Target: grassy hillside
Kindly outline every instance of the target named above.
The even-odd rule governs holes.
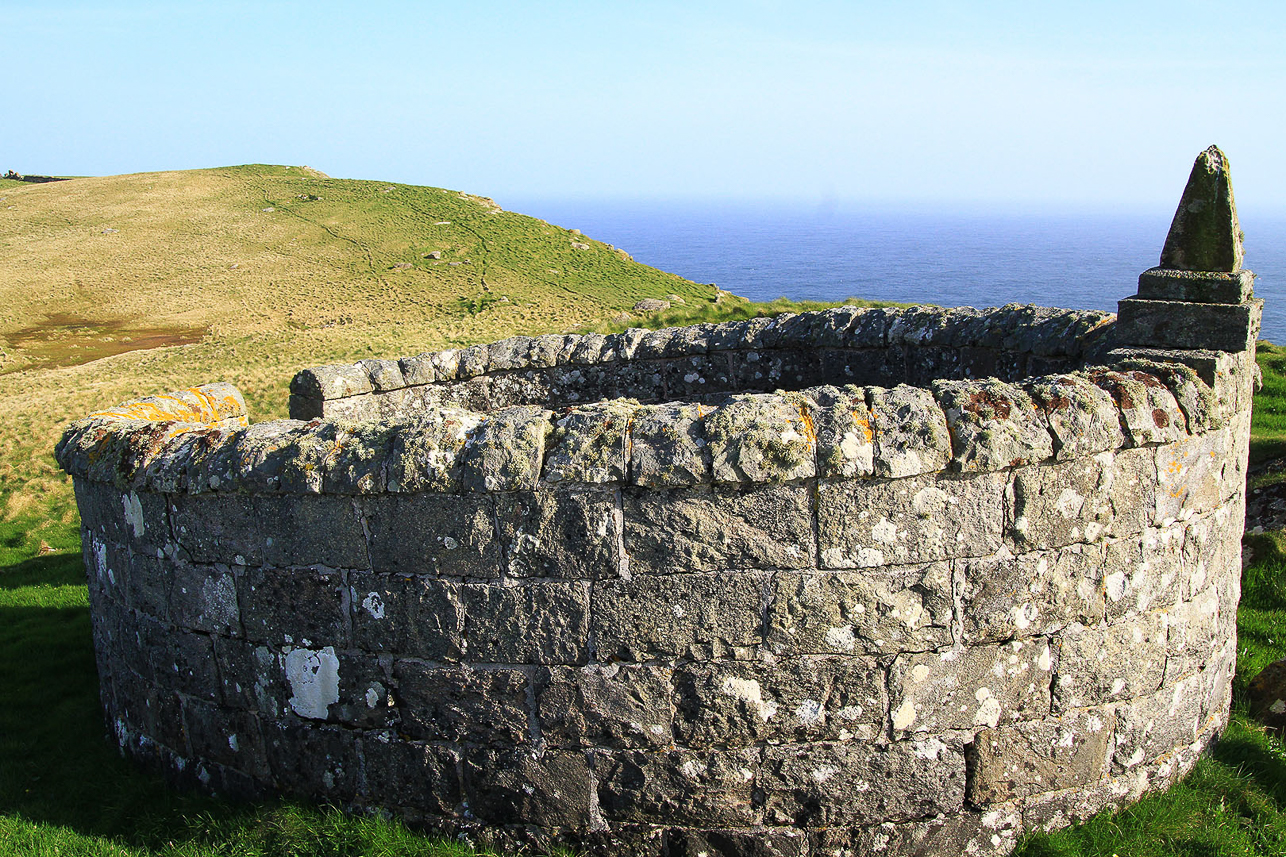
[[[50,456],[63,424],[98,408],[141,395],[214,380],[229,380],[242,388],[255,421],[285,415],[289,377],[304,365],[374,356],[397,356],[524,333],[555,332],[617,316],[643,297],[681,296],[691,307],[709,306],[718,290],[636,263],[623,251],[544,221],[502,210],[488,199],[436,188],[330,178],[310,168],[252,165],[206,170],[140,174],[39,184],[5,181],[0,187],[0,377],[0,519],[25,535],[5,546],[17,557],[33,555],[42,544],[72,548],[74,512],[67,484]]]

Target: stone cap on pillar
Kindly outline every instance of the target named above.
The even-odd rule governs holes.
[[[1117,345],[1164,349],[1205,349],[1230,352],[1251,351],[1258,335],[1263,302],[1253,297],[1254,274],[1241,268],[1244,256],[1243,239],[1236,210],[1227,157],[1214,145],[1197,156],[1165,242],[1158,266],[1140,274],[1137,295],[1118,302]]]

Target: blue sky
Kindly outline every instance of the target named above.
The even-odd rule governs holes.
[[[36,173],[107,174],[257,162],[311,165],[332,175],[452,187],[498,199],[657,199],[1068,205],[1099,209],[1173,204],[1194,156],[1213,141],[1229,153],[1242,208],[1286,213],[1286,4],[1222,2],[849,2],[613,2],[291,3],[0,2],[0,72],[7,84],[0,128],[0,168]]]

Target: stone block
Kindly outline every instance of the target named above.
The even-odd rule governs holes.
[[[1163,525],[1175,521],[1185,521],[1217,508],[1230,493],[1229,483],[1236,485],[1241,470],[1236,466],[1233,435],[1228,428],[1185,439],[1156,448],[1157,486],[1156,523]]]
[[[802,398],[770,394],[742,394],[732,396],[704,416],[705,435],[712,456],[713,478],[716,483],[759,482],[783,482],[811,477],[815,472],[815,436],[810,425],[811,418]]]
[[[767,748],[764,752],[763,771],[759,785],[765,796],[764,821],[769,824],[788,824],[809,828],[876,823],[892,820],[906,820],[961,811],[966,781],[964,753],[956,740],[945,742],[936,736],[922,739],[880,745],[864,742],[821,743]]]
[[[288,645],[311,647],[315,645],[346,646],[348,638],[349,592],[340,573],[310,568],[265,568],[248,569],[237,577],[238,598],[243,626],[249,640],[267,642],[275,646]]]
[[[172,562],[152,555],[129,552],[124,574],[123,585],[124,603],[130,608],[158,619],[167,620],[170,616],[173,581]],[[109,579],[113,569],[109,568]]]
[[[1161,686],[1167,650],[1166,629],[1160,614],[1153,612],[1100,628],[1088,628],[1077,625],[1070,626],[1056,637],[1057,665],[1053,689],[1054,712],[1058,712],[1138,697],[1155,692]]]
[[[808,657],[762,661],[721,661],[680,665],[674,672],[675,711],[674,734],[679,743],[688,747],[751,746],[761,742],[773,743],[856,739],[870,741],[882,737],[886,705],[885,671],[871,658]]]
[[[626,400],[613,400],[578,407],[557,418],[549,452],[544,465],[544,478],[550,482],[617,483],[625,481],[627,474],[627,432],[639,406]]]
[[[338,700],[328,705],[327,718],[349,726],[372,729],[396,726],[402,722],[401,712],[396,708],[393,692],[392,656],[372,654],[356,650],[342,650],[335,653],[338,664]]]
[[[548,750],[538,753],[525,749],[507,750],[482,747],[468,747],[463,754],[462,773],[464,797],[470,813],[477,819],[488,824],[505,824],[520,819],[526,823],[555,828],[568,827],[583,829],[589,827],[592,786],[588,764],[584,754],[574,751]]]
[[[1119,368],[1141,371],[1162,381],[1174,397],[1186,419],[1187,433],[1194,435],[1202,434],[1224,426],[1228,415],[1228,403],[1219,401],[1213,390],[1201,377],[1196,369],[1172,359],[1164,362],[1138,357],[1118,361]]]
[[[731,829],[704,829],[672,828],[666,831],[666,857],[809,857],[809,838],[806,831],[780,827],[774,828]]]
[[[553,429],[550,419],[553,413],[534,406],[509,407],[493,412],[472,434],[462,454],[463,485],[470,491],[508,491],[534,488],[539,478],[547,439]]]
[[[1140,536],[1112,540],[1107,543],[1104,567],[1104,587],[1106,599],[1106,612],[1109,622],[1172,606],[1177,602],[1181,594],[1180,577],[1182,565],[1181,553],[1186,540],[1183,527],[1169,527],[1160,529],[1147,528]]]
[[[942,563],[860,572],[780,573],[774,576],[768,610],[768,643],[774,654],[878,654],[935,649],[952,644],[953,597],[952,574],[949,563]]]
[[[964,564],[960,592],[964,639],[966,643],[991,642],[1051,634],[1074,622],[1095,625],[1104,617],[1103,571],[1104,547],[1097,545],[1072,545],[1061,550],[1032,552],[1018,555],[1003,553],[993,557],[971,560]]]
[[[971,804],[979,806],[1006,802],[1038,794],[1094,783],[1106,776],[1107,756],[1113,740],[1116,718],[1111,707],[1070,712],[1058,719],[1044,720],[979,730],[967,752],[970,776],[967,796]]]
[[[545,406],[551,404],[552,392],[550,375],[556,370],[550,369],[529,369],[502,375],[493,375],[472,380],[469,385],[481,387],[485,384],[485,411],[492,412],[507,408],[536,405]]]
[[[285,566],[321,565],[331,568],[370,568],[366,538],[354,498],[336,495],[294,495],[268,496],[260,496],[256,504],[264,521],[273,521],[272,533],[264,533],[263,561],[266,565]]]
[[[1172,686],[1163,688],[1155,693],[1135,698],[1116,707],[1116,746],[1112,758],[1113,770],[1120,773],[1195,742],[1202,718],[1204,702],[1200,675],[1194,675]]]
[[[989,727],[1042,717],[1049,712],[1052,660],[1049,642],[1042,637],[996,645],[982,645],[939,653],[903,654],[895,658],[890,676],[890,705],[894,733],[937,732],[950,729],[972,729],[980,726]]]
[[[257,496],[248,494],[198,494],[172,496],[170,510],[173,532],[180,546],[194,562],[257,565],[264,563],[264,536],[260,532],[264,509]]]
[[[236,583],[231,568],[220,565],[193,565],[182,561],[169,564],[172,579],[169,616],[175,624],[188,629],[237,637],[242,633]]]
[[[861,388],[849,385],[843,388],[828,386],[811,388],[804,393],[813,401],[810,410],[816,435],[817,474],[822,477],[836,479],[872,476],[874,469],[874,434],[864,392]]]
[[[1023,467],[1015,472],[1006,492],[1011,511],[1007,518],[1012,524],[1009,533],[1020,551],[1046,549],[1078,543],[1095,543],[1111,533],[1113,520],[1112,491],[1116,475],[1116,458],[1111,452],[1107,452],[1047,466]]]
[[[1116,404],[1108,393],[1080,374],[1058,374],[1035,379],[1022,384],[1040,410],[1054,440],[1056,458],[1060,460],[1071,460],[1121,447],[1125,441]]]
[[[1213,304],[1128,298],[1118,302],[1118,322],[1116,328],[1116,341],[1122,345],[1185,349],[1207,349],[1231,352],[1247,351],[1253,347],[1259,333],[1262,310],[1262,300],[1252,299],[1236,304]]]
[[[673,742],[672,729],[673,713],[670,699],[671,667],[609,663],[574,667],[553,667],[537,671],[534,681],[536,710],[542,739],[551,747],[656,748],[669,746]]]
[[[961,557],[988,556],[1000,548],[1005,476],[1002,472],[954,477],[918,476],[886,482],[854,482],[822,483],[818,490],[818,536],[821,561],[825,568],[862,568],[893,564],[909,564]]]
[[[469,659],[481,663],[522,664],[584,664],[588,653],[590,600],[588,583],[576,581],[542,580],[515,586],[468,584],[461,588],[465,607],[464,638]]]
[[[735,377],[733,388],[744,392],[759,391],[768,392],[779,389],[798,390],[824,382],[822,356],[817,350],[792,347],[784,350],[770,349],[743,352],[735,357],[732,364]]]
[[[150,649],[153,672],[157,685],[164,689],[180,692],[210,702],[216,702],[220,699],[221,687],[215,663],[211,637],[198,633],[189,633],[166,630],[163,645]]]
[[[500,577],[503,561],[495,526],[495,501],[488,495],[409,494],[387,494],[362,499],[361,506],[369,529],[371,568],[376,571],[490,579]]]
[[[1110,394],[1120,411],[1122,423],[1130,445],[1138,447],[1174,441],[1186,436],[1186,420],[1174,397],[1160,380],[1153,376],[1137,370],[1118,371],[1095,369],[1086,374],[1091,380]]]
[[[952,456],[951,439],[946,417],[928,390],[899,384],[893,388],[871,387],[866,390],[875,447],[873,467],[875,476],[896,479],[940,471],[946,468]]]
[[[612,580],[596,583],[593,593],[591,630],[594,636],[597,660],[645,661],[655,659],[689,658],[698,660],[724,657],[760,645],[763,637],[762,606],[767,575],[751,573],[639,576],[631,580]]]
[[[291,693],[286,681],[282,658],[278,652],[264,644],[213,636],[214,658],[221,684],[221,699],[225,705],[259,713],[270,719],[279,719],[289,711],[288,700]]]
[[[435,355],[430,352],[424,352],[417,355],[400,358],[397,362],[403,378],[407,386],[419,386],[432,384],[440,380],[454,380],[454,371],[447,377],[440,377],[434,359]]]
[[[733,366],[727,354],[696,354],[666,361],[660,365],[667,398],[678,400],[691,400],[727,392],[735,388]]]
[[[274,784],[285,793],[318,800],[331,799],[337,801],[357,793],[360,780],[359,732],[289,719],[272,723],[264,723],[263,728]]]
[[[459,491],[463,479],[461,454],[471,434],[483,421],[482,415],[452,407],[435,407],[427,409],[413,420],[399,426],[390,446],[387,465],[387,487],[390,492],[432,491],[453,493]]]
[[[1053,441],[1040,410],[1022,388],[993,378],[984,380],[934,381],[934,395],[942,407],[950,430],[954,464],[958,469],[968,472],[999,470],[1042,461],[1053,457]]]
[[[261,781],[267,781],[270,775],[265,744],[257,715],[248,712],[224,708],[214,704],[192,699],[183,701],[184,720],[191,753],[199,759],[228,767]]]
[[[554,577],[599,579],[617,576],[619,568],[618,546],[621,538],[621,520],[617,510],[615,491],[587,490],[572,486],[568,488],[542,489],[497,496],[496,513],[501,541],[504,547],[508,574],[514,577]]]
[[[373,804],[388,807],[410,807],[434,817],[449,818],[458,815],[461,801],[460,786],[457,771],[457,755],[451,748],[401,739],[396,733],[372,732],[364,736],[361,745],[363,772],[362,795]]]
[[[624,540],[632,571],[652,574],[756,568],[797,568],[811,566],[815,554],[810,493],[806,485],[763,485],[741,489],[717,487],[659,491],[633,488],[623,492]]]
[[[511,746],[528,743],[531,739],[527,700],[529,691],[528,677],[520,670],[500,668],[443,667],[410,660],[395,661],[393,672],[397,685],[396,695],[402,714],[400,732],[416,740]]]
[[[699,751],[676,749],[654,751],[642,750],[600,751],[592,753],[593,770],[597,780],[598,804],[603,818],[613,823],[622,822],[699,825],[703,827],[746,826],[759,822],[758,811],[754,805],[754,787],[760,761],[760,751],[756,749]]]
[[[644,406],[637,411],[631,424],[628,445],[630,452],[630,479],[636,485],[662,487],[684,486],[710,482],[712,476],[710,451],[705,436],[702,416],[709,409],[697,404],[672,403],[663,405]]]
[[[851,857],[886,854],[913,857],[944,857],[948,855],[967,855],[971,857],[1007,857],[1013,849],[1022,831],[1022,819],[1015,807],[997,807],[982,812],[967,810],[951,815],[923,820],[891,822],[857,828],[838,827],[818,829],[812,832],[812,853],[818,857]]]
[[[1123,537],[1139,534],[1154,522],[1157,503],[1157,483],[1155,465],[1155,451],[1147,448],[1118,450],[1114,455],[1113,462],[1114,471],[1108,489],[1113,511],[1112,536]]]
[[[884,387],[896,385],[907,380],[905,346],[897,346],[890,348],[859,349],[837,348],[825,348],[821,350],[824,370],[822,379],[828,383],[859,386],[874,385]]]
[[[464,654],[464,607],[460,584],[415,576],[354,572],[349,577],[354,643],[360,649],[374,653],[386,652],[435,661],[458,661]]]
[[[1147,784],[1146,777],[1122,776],[1106,778],[1099,783],[1036,795],[1022,803],[1024,826],[1028,830],[1050,833],[1087,820],[1103,811],[1113,812],[1118,811],[1142,796]]]
[[[1190,601],[1180,603],[1164,615],[1167,628],[1167,656],[1163,684],[1168,686],[1199,672],[1214,660],[1226,640],[1219,621],[1221,612],[1235,612],[1236,604],[1221,605],[1218,588],[1211,587],[1204,590]]]
[[[614,363],[601,374],[604,384],[602,391],[602,398],[620,398],[631,399],[643,402],[667,402],[663,364],[659,361],[643,361],[639,362]]]
[[[353,364],[336,364],[300,370],[291,380],[290,389],[292,394],[311,398],[327,400],[343,398],[368,393],[373,389],[368,373],[360,366]]]

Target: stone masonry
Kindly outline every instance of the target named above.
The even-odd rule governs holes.
[[[1198,159],[1161,261],[1116,315],[1032,307],[841,309],[659,331],[521,338],[458,350],[304,370],[291,383],[291,419],[248,425],[241,395],[226,383],[130,402],[72,424],[56,453],[75,480],[104,709],[123,752],[186,782],[231,795],[289,794],[398,813],[417,825],[517,850],[567,844],[592,854],[826,857],[1006,853],[1024,830],[1062,826],[1174,782],[1226,725],[1233,672],[1247,445],[1258,319],[1223,155],[1213,147]]]

